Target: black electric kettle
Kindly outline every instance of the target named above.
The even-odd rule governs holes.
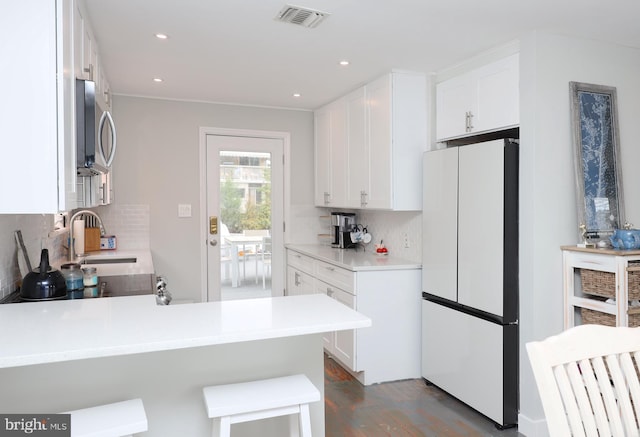
[[[65,299],[67,294],[67,290],[65,278],[60,271],[52,268],[49,263],[48,249],[42,249],[40,263],[39,267],[30,272],[24,277],[20,293],[21,300],[26,301],[35,301],[48,300]]]

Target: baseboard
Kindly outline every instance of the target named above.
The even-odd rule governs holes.
[[[526,416],[519,414],[518,419],[518,433],[523,435],[527,437],[549,437],[549,433],[547,427],[545,419],[532,420]]]

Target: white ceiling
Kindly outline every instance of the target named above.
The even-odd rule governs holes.
[[[640,0],[295,0],[288,2],[281,0],[85,0],[107,75],[114,93],[165,98],[305,109],[313,109],[392,69],[434,72],[453,65],[493,47],[510,42],[535,29],[563,33],[640,48]],[[317,27],[311,29],[276,21],[275,17],[286,3],[328,12],[332,15]],[[163,42],[153,36],[159,31],[171,37]],[[343,58],[351,62],[347,68],[337,65]],[[164,78],[162,83],[152,82],[154,77]],[[292,98],[294,92],[302,93],[300,98]]]

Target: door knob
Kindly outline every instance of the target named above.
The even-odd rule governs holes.
[[[212,240],[208,243],[212,246],[216,246],[218,242],[216,241],[218,240]]]

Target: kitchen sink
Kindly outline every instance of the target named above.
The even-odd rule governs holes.
[[[82,264],[109,264],[130,263],[137,263],[137,257],[128,257],[126,258],[95,258],[85,259]]]

